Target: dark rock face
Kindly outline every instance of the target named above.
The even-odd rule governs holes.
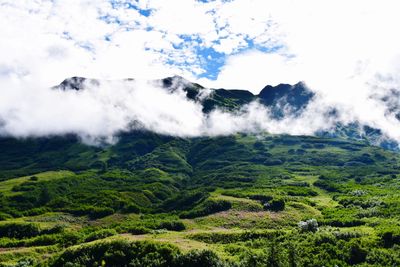
[[[69,78],[66,79],[57,86],[55,88],[63,90],[75,90],[80,91],[78,90],[83,90],[86,84],[90,84],[95,86],[99,86],[100,84],[100,82],[99,81],[95,79],[91,79],[82,77],[75,77],[77,76]]]
[[[205,88],[204,87],[196,83],[192,83],[180,76],[171,76],[173,77],[168,77],[161,80],[160,80],[163,87],[171,92],[173,92],[179,88],[181,88],[185,93],[186,91],[186,96],[188,99],[195,100],[197,99],[199,95],[201,90]]]
[[[259,93],[258,97],[263,104],[271,108],[273,115],[277,118],[281,118],[285,116],[288,111],[290,115],[299,115],[300,111],[305,108],[313,98],[315,94],[309,90],[303,82],[300,82],[294,85],[284,84],[280,84],[276,87],[268,85]]]
[[[386,111],[388,115],[393,114],[399,121],[400,119],[400,92],[399,90],[391,89],[388,94],[380,98],[379,100],[385,103],[387,109]]]

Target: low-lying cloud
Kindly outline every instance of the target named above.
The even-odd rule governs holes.
[[[58,88],[48,88],[30,83],[12,82],[8,81],[6,85],[3,81],[0,102],[0,135],[20,138],[70,134],[77,134],[85,143],[94,144],[101,142],[113,143],[117,141],[118,133],[136,129],[143,129],[166,135],[185,137],[228,135],[240,132],[303,135],[312,135],[317,132],[330,130],[340,123],[345,125],[354,122],[380,129],[386,137],[400,141],[400,122],[392,112],[388,112],[387,106],[381,97],[372,96],[354,101],[363,101],[365,109],[355,110],[353,106],[334,102],[317,93],[314,99],[299,116],[286,115],[282,120],[273,117],[269,108],[255,101],[234,112],[218,108],[207,114],[203,112],[201,103],[187,98],[185,93],[178,85],[177,90],[168,90],[157,83],[140,80],[103,81],[97,84],[85,82],[83,90],[62,90]],[[205,89],[202,98],[213,92]]]

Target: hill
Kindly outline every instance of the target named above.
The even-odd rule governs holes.
[[[314,266],[334,264],[349,265],[356,263],[385,265],[398,263],[396,249],[400,228],[395,222],[399,217],[400,200],[396,189],[400,180],[400,159],[398,154],[360,142],[341,139],[278,135],[238,135],[212,138],[208,137],[187,139],[162,136],[147,132],[122,133],[118,144],[102,147],[86,146],[72,136],[20,140],[2,139],[0,198],[1,205],[0,246],[4,248],[0,255],[1,262],[13,262],[28,257],[41,264],[55,264],[67,257],[80,258],[85,253],[93,253],[93,246],[105,246],[120,242],[127,247],[132,242],[156,241],[173,245],[172,253],[184,253],[189,249],[211,249],[217,253],[209,259],[225,262],[241,262],[247,267],[252,260],[261,266],[268,260],[278,261],[281,266],[287,266],[290,254],[298,266]],[[298,223],[311,224],[313,218],[320,229],[299,227]],[[105,255],[89,256],[101,261]],[[380,258],[382,252],[392,257]]]
[[[400,196],[397,189],[400,185],[400,159],[399,154],[351,136],[347,128],[334,135],[326,133],[315,136],[272,135],[267,133],[230,135],[226,136],[185,138],[162,135],[142,130],[119,133],[117,143],[92,146],[82,143],[76,135],[71,135],[18,139],[5,136],[0,139],[0,266],[340,266],[400,266],[398,247],[400,243]],[[184,90],[188,98],[201,102],[206,113],[219,106],[233,111],[256,99],[272,107],[283,101],[292,107],[291,112],[299,113],[314,96],[303,84],[266,87],[258,96],[243,90],[217,89],[204,96],[204,87],[175,78],[161,80],[166,90],[176,90],[176,80],[185,84]],[[83,90],[81,78],[63,82],[56,90]],[[275,114],[278,118],[284,114],[277,107]]]

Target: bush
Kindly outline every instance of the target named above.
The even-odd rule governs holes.
[[[174,210],[186,210],[192,208],[197,204],[198,204],[204,200],[209,196],[208,192],[199,191],[196,191],[192,192],[185,192],[178,195],[165,201],[162,206],[163,210],[169,211]]]
[[[103,229],[93,232],[86,236],[85,241],[86,242],[88,242],[100,239],[104,239],[104,238],[116,235],[118,233],[113,229]]]
[[[365,224],[365,222],[359,219],[348,218],[344,217],[345,218],[331,219],[326,219],[321,221],[322,226],[323,225],[327,225],[335,227],[351,227],[363,225]]]
[[[32,237],[36,236],[40,234],[40,230],[38,226],[34,224],[26,223],[6,223],[8,224],[4,224],[0,225],[0,237],[18,238],[19,239]]]
[[[59,244],[64,247],[68,247],[74,245],[75,245],[81,242],[82,238],[81,234],[77,232],[65,232],[59,237],[58,244]]]
[[[222,211],[229,210],[232,206],[232,205],[229,201],[223,200],[207,200],[193,210],[186,212],[182,212],[180,216],[182,218],[194,218],[208,215]]]
[[[0,221],[2,221],[12,218],[12,216],[6,213],[0,212]]]
[[[25,216],[33,216],[40,215],[46,213],[50,211],[50,209],[42,207],[40,208],[34,208],[23,212],[21,213]]]
[[[327,181],[323,180],[316,180],[318,181],[314,182],[314,186],[318,187],[325,190],[329,192],[338,192],[340,190],[339,186],[332,182]]]
[[[60,255],[52,259],[48,264],[49,267],[56,266],[122,266],[141,267],[145,266],[160,267],[184,267],[188,266],[195,267],[223,267],[227,265],[213,252],[208,250],[197,251],[199,250],[191,251],[186,254],[182,254],[177,248],[171,245],[154,243],[145,241],[139,242],[131,242],[124,240],[116,240],[107,242],[97,242],[93,244],[88,244],[72,249],[67,249]]]
[[[180,267],[188,267],[186,266],[195,267],[220,267],[225,266],[225,265],[214,252],[207,250],[198,251],[200,250],[194,250],[186,254],[180,255],[177,257],[175,266]]]
[[[134,235],[138,235],[150,233],[151,230],[145,227],[141,226],[133,226],[128,229],[128,232]]]
[[[394,244],[400,244],[400,233],[397,231],[390,230],[392,231],[387,231],[380,233],[380,235],[383,245],[385,248],[389,248],[394,246]]]
[[[41,235],[25,241],[24,242],[23,246],[44,246],[53,245],[59,243],[59,235],[55,235],[52,234],[48,235]]]
[[[75,215],[81,216],[84,215],[88,215],[90,219],[96,219],[104,217],[112,214],[115,212],[114,209],[107,207],[98,207],[88,206],[85,206],[77,208],[69,210],[68,209],[69,212]]]
[[[123,213],[140,213],[141,211],[140,207],[133,203],[128,203],[130,204],[125,205],[122,210]]]
[[[147,242],[130,242],[123,240],[116,240],[108,242],[102,242],[84,245],[74,249],[68,249],[59,256],[50,262],[49,266],[102,266],[103,264],[107,266],[130,266],[134,267],[151,266],[175,266],[175,260],[176,256],[179,252],[176,248],[170,245],[158,244]]]
[[[186,229],[185,225],[180,221],[164,221],[166,222],[162,222],[159,226],[160,229],[166,229],[172,231],[182,231]]]
[[[101,207],[103,208],[95,208],[90,211],[89,216],[92,219],[96,219],[105,217],[114,213],[115,211],[111,208],[105,207]]]
[[[284,210],[285,206],[285,201],[282,199],[274,199],[264,204],[264,208],[267,210],[276,211],[280,211]]]
[[[268,195],[254,194],[256,195],[253,195],[249,196],[250,199],[255,200],[261,201],[263,203],[267,202],[273,199],[273,197]]]
[[[18,267],[29,267],[34,266],[35,260],[30,258],[25,258],[20,260],[13,266]]]
[[[270,240],[283,235],[283,232],[279,231],[246,231],[242,232],[232,233],[216,232],[210,232],[191,234],[190,233],[189,238],[195,240],[211,244],[215,243],[228,244],[239,242],[243,242],[251,240],[262,239],[266,239]]]
[[[318,223],[316,219],[310,219],[305,221],[301,221],[298,223],[298,227],[299,227],[301,232],[314,232],[318,231]]]

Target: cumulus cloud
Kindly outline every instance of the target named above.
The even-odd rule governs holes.
[[[336,120],[328,121],[325,115],[326,109],[317,101],[312,101],[300,117],[289,114],[282,119],[275,118],[269,108],[255,101],[233,112],[221,109],[216,109],[207,114],[202,111],[203,107],[201,101],[213,94],[212,90],[204,88],[196,100],[188,99],[183,89],[186,82],[175,78],[172,91],[163,87],[161,82],[137,80],[123,80],[92,82],[88,79],[84,82],[79,90],[68,88],[46,88],[30,83],[8,84],[2,83],[3,91],[0,101],[0,135],[19,137],[59,135],[72,133],[80,136],[83,141],[90,144],[97,144],[101,142],[114,143],[119,133],[136,129],[143,129],[162,134],[184,137],[211,136],[226,135],[242,132],[282,134],[309,135],[313,134],[317,131],[327,130],[335,124]]]
[[[400,88],[400,38],[396,30],[400,22],[398,0],[357,0],[353,1],[337,0],[324,1],[314,0],[294,1],[290,0],[176,1],[130,1],[120,0],[20,1],[2,0],[0,4],[0,33],[2,37],[0,44],[0,111],[2,132],[19,136],[75,132],[84,136],[96,136],[101,133],[106,137],[114,136],[115,132],[132,127],[132,121],[157,132],[185,136],[227,133],[248,129],[252,131],[260,129],[276,133],[312,134],[316,129],[335,123],[318,116],[334,106],[338,112],[337,119],[343,123],[357,122],[380,129],[391,138],[400,140],[400,123],[397,116],[399,103],[398,93]],[[300,118],[287,118],[282,121],[271,120],[266,109],[256,103],[246,106],[240,116],[218,110],[206,116],[199,111],[200,107],[179,94],[169,94],[146,84],[103,84],[98,88],[89,88],[81,92],[58,92],[46,89],[67,77],[76,75],[104,79],[118,79],[130,77],[145,79],[161,78],[177,74],[210,87],[241,88],[257,93],[267,84],[305,82],[318,96],[318,100],[310,106]],[[156,95],[149,102],[150,94]]]

